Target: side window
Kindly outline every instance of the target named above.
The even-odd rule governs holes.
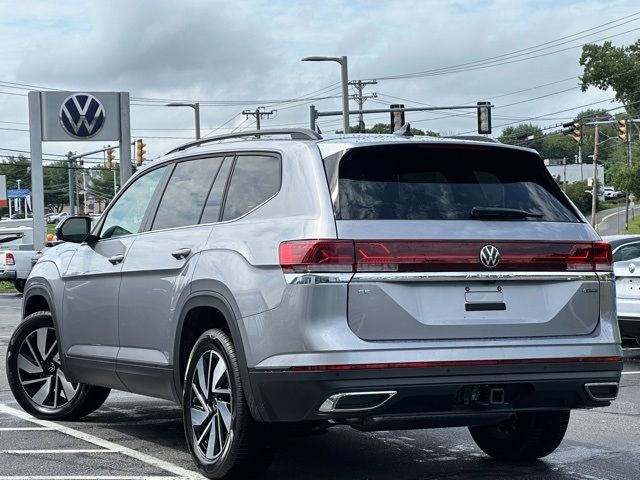
[[[200,223],[213,223],[219,221],[220,211],[225,188],[231,167],[233,163],[234,157],[227,157],[219,170],[212,187],[207,200]]]
[[[640,257],[640,243],[635,243],[633,244],[625,245],[618,250],[614,255],[614,261],[623,261],[635,259]]]
[[[281,165],[279,157],[262,155],[247,155],[238,157],[233,171],[224,207],[223,220],[230,220],[243,215],[262,203],[279,191],[281,175]]]
[[[185,161],[177,163],[160,202],[153,224],[152,229],[154,230],[198,224],[209,191],[223,159],[222,157],[214,157]]]
[[[102,225],[100,238],[111,238],[136,233],[139,231],[147,209],[157,187],[168,167],[164,166],[143,175],[133,182],[122,194],[108,212]]]

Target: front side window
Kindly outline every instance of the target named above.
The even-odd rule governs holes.
[[[213,182],[224,157],[215,157],[178,162],[170,178],[160,203],[151,229],[156,230],[198,224],[205,203]]]
[[[280,188],[280,160],[277,156],[257,155],[244,155],[237,158],[230,182],[224,208],[223,220],[229,220],[240,217],[256,207],[277,193]]]
[[[165,172],[167,167],[165,166],[145,174],[134,181],[123,193],[116,201],[116,202],[108,211],[101,229],[100,238],[112,238],[139,232],[147,209],[156,189],[162,178]]]

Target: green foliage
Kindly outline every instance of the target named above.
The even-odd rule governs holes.
[[[510,126],[504,129],[501,135],[498,139],[502,143],[514,145],[525,146],[540,151],[543,141],[543,132],[539,127],[532,124],[521,124],[516,126]],[[534,137],[531,139],[527,139],[530,137]]]
[[[360,131],[359,125],[353,126],[350,127],[350,133],[364,133],[383,134],[387,134],[391,133],[390,124],[378,123],[370,128],[365,128],[363,132]],[[420,129],[411,127],[411,133],[414,135],[441,136],[438,132],[435,132],[430,130],[424,131]],[[342,130],[338,130],[334,133],[342,133]]]
[[[582,213],[587,213],[591,211],[592,205],[592,195],[587,192],[591,189],[588,186],[586,180],[569,184],[566,185],[565,193]]]
[[[543,158],[554,158],[552,159],[566,158],[568,163],[574,163],[577,150],[577,143],[569,136],[564,135],[560,133],[553,133],[551,134],[544,135],[539,152]]]
[[[581,83],[582,91],[586,91],[588,87],[593,86],[602,90],[613,89],[617,100],[623,103],[628,114],[635,117],[640,115],[640,65],[640,39],[633,44],[628,46],[615,47],[609,40],[601,45],[588,44],[583,46],[582,54],[580,58],[580,65],[584,67]]]
[[[109,202],[114,196],[114,189],[113,170],[109,170],[104,168],[91,168],[91,179],[88,186],[88,194],[100,201]],[[119,183],[119,176],[116,176],[117,179]]]

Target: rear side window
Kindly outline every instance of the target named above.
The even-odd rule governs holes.
[[[277,193],[280,189],[281,167],[280,158],[275,156],[259,155],[245,155],[238,156],[234,167],[227,194],[224,207],[223,220],[229,220],[240,217],[256,207]]]
[[[222,162],[223,157],[214,157],[185,161],[177,163],[165,190],[154,220],[152,228],[154,230],[198,224],[204,206],[212,184]]]
[[[547,172],[542,162],[536,155],[502,148],[455,146],[446,147],[427,145],[387,145],[381,146],[356,148],[346,153],[338,165],[337,199],[336,212],[338,218],[348,220],[394,220],[398,219],[417,220],[469,220],[474,207],[482,209],[511,209],[529,212],[534,215],[521,220],[573,222],[579,221],[565,197]]]
[[[215,180],[209,194],[203,213],[200,223],[204,224],[218,222],[225,188],[234,158],[235,157],[226,157],[216,176]]]

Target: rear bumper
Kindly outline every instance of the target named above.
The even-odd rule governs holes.
[[[13,281],[17,279],[17,272],[14,270],[0,270],[0,281]]]
[[[293,371],[250,371],[252,391],[262,420],[270,422],[294,422],[326,420],[367,422],[376,418],[409,418],[404,427],[470,425],[477,421],[478,416],[498,416],[522,410],[547,410],[589,408],[609,405],[610,401],[594,399],[585,388],[585,384],[618,384],[621,376],[622,362],[585,362],[574,364],[553,363],[554,364],[446,367],[426,368],[397,368],[373,370],[329,371],[297,372]],[[350,392],[396,392],[378,407],[362,411],[341,412],[337,411],[323,413],[320,408],[330,396]],[[474,389],[500,390],[504,393],[503,401],[497,404],[480,401],[469,401],[468,393]],[[440,419],[433,423],[425,422],[425,418]]]

